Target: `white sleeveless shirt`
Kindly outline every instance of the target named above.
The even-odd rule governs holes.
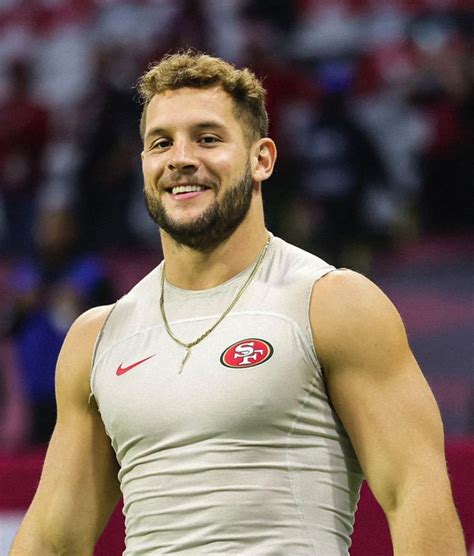
[[[316,257],[273,236],[259,270],[238,303],[210,335],[194,347],[182,373],[178,373],[185,350],[169,337],[161,319],[159,304],[162,263],[116,303],[97,341],[90,385],[120,466],[119,478],[123,494],[126,529],[126,555],[152,554],[235,555],[252,556],[347,555],[362,475],[350,442],[327,396],[324,377],[314,349],[309,318],[310,297],[314,283],[334,268]],[[165,309],[172,331],[185,343],[196,339],[218,319],[251,272],[253,265],[223,284],[205,291],[187,291],[165,284]]]

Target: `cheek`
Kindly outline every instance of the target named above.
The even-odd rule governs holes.
[[[212,163],[208,167],[211,172],[219,176],[220,180],[231,183],[240,178],[245,169],[245,161],[241,160],[242,156],[241,153],[234,152],[236,153],[228,153],[220,155],[214,159]]]
[[[162,165],[155,157],[151,156],[145,156],[142,160],[142,170],[144,178],[145,184],[155,182],[162,172]]]

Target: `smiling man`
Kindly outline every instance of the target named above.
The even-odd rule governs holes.
[[[143,169],[145,177],[145,195],[150,214],[160,228],[178,243],[202,252],[211,251],[230,236],[246,217],[252,202],[253,182],[247,144],[240,124],[234,116],[232,102],[228,94],[220,87],[198,90],[186,87],[153,96],[146,113],[150,125],[144,129]],[[192,159],[195,155],[190,148],[190,144],[199,148],[202,163],[198,169]],[[171,135],[176,149],[181,149],[170,158],[168,152],[172,146]],[[203,120],[203,114],[211,114],[213,119]],[[275,148],[268,140],[268,148]]]
[[[240,70],[217,58],[189,52],[166,57],[143,76],[138,86],[144,101],[142,121],[144,190],[150,214],[159,227],[165,260],[112,307],[95,308],[79,318],[70,330],[59,359],[57,371],[58,420],[48,452],[39,488],[14,544],[12,554],[90,554],[122,491],[126,524],[126,554],[347,555],[361,480],[365,476],[388,518],[395,554],[465,555],[462,534],[452,500],[444,456],[442,427],[435,401],[410,350],[400,316],[385,295],[365,277],[335,267],[273,236],[265,227],[261,184],[271,176],[277,147],[268,136],[263,86],[248,69]]]

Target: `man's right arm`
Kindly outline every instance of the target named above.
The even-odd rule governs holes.
[[[10,554],[17,556],[61,554],[81,555],[92,554],[95,544],[120,497],[120,491],[117,477],[118,465],[94,400],[89,401],[90,388],[89,381],[93,350],[96,339],[111,307],[99,307],[83,314],[73,325],[66,338],[58,359],[56,374],[57,421],[47,453],[40,482],[36,494],[14,541]]]

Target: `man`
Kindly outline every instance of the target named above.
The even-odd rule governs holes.
[[[73,324],[60,354],[57,371],[58,420],[47,455],[40,486],[14,543],[12,554],[89,554],[123,490],[127,533],[125,554],[347,554],[362,470],[388,518],[396,554],[465,554],[461,530],[453,504],[444,459],[442,427],[435,401],[409,349],[402,322],[389,300],[369,280],[348,270],[337,271],[327,263],[272,236],[265,228],[260,184],[271,175],[276,156],[275,144],[266,135],[268,121],[264,106],[264,90],[253,74],[206,55],[183,53],[164,58],[141,79],[139,89],[145,101],[141,127],[144,144],[142,156],[146,198],[150,213],[160,227],[165,261],[114,306],[89,310]]]

